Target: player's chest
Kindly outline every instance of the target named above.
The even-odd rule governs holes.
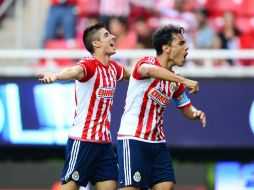
[[[174,93],[178,87],[178,84],[174,82],[163,81],[159,81],[156,86],[153,87],[149,90],[148,95],[149,99],[155,103],[157,103],[163,107],[167,105],[170,101],[171,100]]]
[[[108,99],[112,99],[114,95],[115,91],[116,83],[116,75],[113,70],[109,69],[105,69],[103,70],[99,70],[97,73],[97,74],[94,86],[96,97],[99,99],[103,98]]]

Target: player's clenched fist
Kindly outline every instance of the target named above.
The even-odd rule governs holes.
[[[57,74],[55,73],[47,72],[45,73],[38,73],[37,76],[39,77],[39,81],[41,81],[43,83],[51,83],[57,80]]]
[[[184,85],[189,89],[189,93],[198,93],[199,89],[199,83],[198,82],[193,80],[185,79],[184,81]]]

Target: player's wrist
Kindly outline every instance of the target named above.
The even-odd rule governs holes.
[[[181,82],[179,82],[186,86],[188,86],[187,83],[188,85],[189,80],[185,78],[182,78]]]
[[[55,81],[61,80],[61,78],[59,74],[60,73],[56,73],[54,74],[55,76]]]

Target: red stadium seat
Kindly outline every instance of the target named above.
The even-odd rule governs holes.
[[[45,44],[45,49],[52,50],[56,49],[57,50],[64,50],[73,49],[73,47],[70,47],[67,41],[68,40],[64,40],[60,39],[62,40],[48,40]],[[64,67],[65,66],[69,66],[73,64],[71,59],[62,58],[58,58],[53,60],[55,62],[56,66]]]
[[[235,13],[236,15],[240,15],[244,13],[242,11],[243,7],[243,3],[245,0],[211,0],[207,0],[205,5],[207,9],[211,12],[212,16],[222,16],[225,11],[231,11]]]
[[[254,41],[253,32],[249,32],[247,33],[243,33],[240,37],[240,44],[242,49],[253,49],[254,47]]]
[[[252,24],[252,19],[248,17],[237,17],[236,20],[236,24],[237,26],[242,32],[247,33],[254,30],[254,21]]]
[[[99,4],[98,0],[77,0],[78,15],[81,17],[91,17],[98,16],[99,8]]]
[[[240,41],[241,49],[253,49],[254,47],[254,29],[253,31],[244,33],[240,36]],[[254,60],[252,59],[241,59],[243,60],[239,60],[241,65],[248,66],[254,66]]]
[[[45,49],[70,49],[70,47],[68,45],[67,40],[61,39],[55,39],[53,40],[48,40],[45,45]]]
[[[254,0],[244,0],[243,3],[243,13],[246,15],[244,16],[254,17]]]

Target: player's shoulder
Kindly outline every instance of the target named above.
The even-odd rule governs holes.
[[[110,59],[109,64],[114,67],[118,67],[122,65],[121,64],[114,60]]]
[[[112,59],[111,60],[110,58],[109,63],[114,65],[118,64],[117,61],[116,61]]]
[[[140,63],[145,63],[155,65],[156,63],[156,57],[154,56],[146,56],[142,58],[137,62]]]
[[[84,57],[78,61],[77,65],[83,66],[81,67],[91,70],[95,70],[96,68],[97,63],[96,65],[96,59],[94,57],[90,56],[86,56]]]
[[[118,65],[120,64],[116,61],[112,59],[109,60],[110,64]]]
[[[79,60],[78,64],[86,64],[92,62],[96,61],[95,60],[95,58],[91,56],[87,56],[83,57],[83,58]]]

